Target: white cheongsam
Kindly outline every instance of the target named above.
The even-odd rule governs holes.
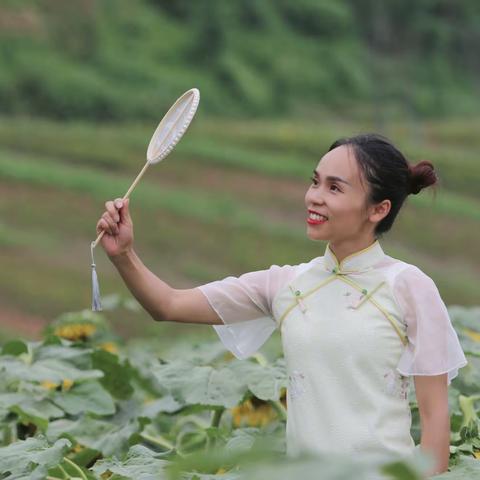
[[[415,266],[386,255],[376,239],[370,246],[347,257],[339,264],[328,243],[323,256],[298,265],[272,265],[269,269],[232,276],[197,287],[202,291],[225,325],[213,325],[222,342],[237,358],[244,359],[256,352],[276,328],[280,329],[288,377],[286,442],[288,455],[295,455],[303,450],[321,453],[358,453],[364,456],[412,455],[416,447],[410,433],[411,415],[408,400],[410,376],[448,374],[448,384],[467,362],[445,305],[433,280]]]

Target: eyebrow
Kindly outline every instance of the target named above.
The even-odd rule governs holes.
[[[328,181],[336,181],[344,183],[350,186],[352,186],[350,183],[343,179],[339,177],[335,176],[327,176],[326,179]],[[315,170],[313,170],[314,175],[318,177],[319,177],[319,175],[317,171]]]

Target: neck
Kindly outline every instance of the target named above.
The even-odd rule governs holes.
[[[373,237],[365,239],[359,241],[358,239],[354,240],[344,240],[336,242],[329,242],[329,247],[337,259],[339,264],[347,257],[352,254],[360,251],[372,245],[377,239]]]

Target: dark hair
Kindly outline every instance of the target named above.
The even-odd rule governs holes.
[[[418,194],[423,188],[438,184],[438,178],[431,162],[427,160],[423,160],[414,165],[410,164],[399,150],[384,136],[372,133],[368,133],[338,139],[330,146],[329,151],[339,146],[344,145],[352,147],[356,159],[363,174],[369,185],[367,201],[367,205],[376,204],[388,198],[391,202],[391,208],[388,214],[376,226],[374,233],[376,238],[380,237],[391,228],[394,221],[407,196],[411,194]]]

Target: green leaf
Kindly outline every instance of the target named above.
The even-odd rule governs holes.
[[[230,368],[226,367],[215,368],[210,366],[196,366],[189,362],[178,361],[163,365],[159,365],[153,368],[153,372],[160,384],[170,390],[171,394],[178,400],[182,400],[189,404],[198,404],[202,405],[232,407],[238,404],[244,396],[246,389],[246,385],[236,379],[233,374]]]
[[[184,405],[183,403],[179,403],[172,395],[166,395],[161,398],[151,401],[150,401],[143,406],[141,415],[152,418],[156,417],[160,412],[173,413],[179,411]]]
[[[98,475],[100,475],[108,470],[115,474],[121,475],[128,478],[146,480],[160,480],[169,478],[164,471],[169,462],[159,457],[160,455],[153,451],[141,445],[133,445],[124,460],[119,460],[115,458],[111,459],[100,460],[93,466],[92,471]]]
[[[48,469],[57,465],[62,461],[64,456],[71,447],[71,442],[66,439],[60,439],[52,446],[50,446],[44,436],[34,437],[23,441],[18,441],[8,446],[0,448],[0,473],[5,474],[10,472],[10,475],[5,478],[26,479],[36,479],[41,480],[46,478]]]
[[[184,401],[188,404],[196,404],[212,406],[222,406],[230,408],[238,404],[248,390],[262,400],[279,400],[282,387],[286,387],[287,383],[285,362],[282,358],[277,360],[271,365],[263,366],[253,361],[247,361],[233,360],[227,364],[216,367],[212,366],[198,366],[189,361],[176,361],[166,364],[160,364],[153,368],[153,372],[161,385],[167,388],[177,400]]]
[[[43,431],[47,430],[49,419],[63,417],[64,412],[47,400],[37,402],[33,401],[26,401],[21,404],[17,405],[11,407],[11,411],[18,414],[20,420],[24,423],[33,423]]]
[[[69,379],[75,382],[100,378],[104,375],[100,370],[82,370],[73,366],[68,362],[62,360],[52,359],[39,360],[30,365],[16,357],[0,357],[0,374],[13,381],[17,381],[21,380],[31,382],[37,382],[50,381],[56,383],[60,383],[64,379]]]
[[[55,392],[52,400],[66,412],[72,415],[76,415],[85,412],[90,412],[99,415],[112,415],[115,411],[115,405],[111,396],[102,386],[99,382],[91,381],[75,385],[68,391],[64,393],[60,392]]]
[[[62,340],[66,344],[51,344],[43,345],[35,351],[35,361],[50,359],[62,360],[68,362],[78,368],[87,370],[91,368],[91,355],[93,352],[93,348],[82,346],[84,345],[73,344],[67,340]]]
[[[27,423],[32,423],[38,426],[43,432],[47,428],[49,419],[63,417],[65,413],[45,398],[35,398],[28,392],[21,393],[6,393],[0,395],[0,409],[8,410],[17,414],[22,422]]]
[[[131,384],[132,373],[133,367],[129,364],[128,360],[121,364],[117,355],[116,355],[104,350],[97,350],[92,355],[92,365],[94,369],[100,370],[104,373],[104,377],[99,382],[115,397],[119,399],[128,399],[133,393],[133,388]]]
[[[10,355],[17,356],[23,353],[28,353],[28,347],[23,341],[19,340],[13,340],[4,344],[2,348],[2,355]]]
[[[143,428],[143,423],[135,416],[136,409],[129,403],[123,406],[115,416],[102,419],[96,419],[89,415],[84,415],[75,421],[64,419],[50,422],[47,432],[47,437],[51,442],[65,435],[84,446],[94,450],[100,451],[105,458],[111,455],[121,456],[126,453],[130,445],[130,440],[132,436],[140,432]]]
[[[262,366],[256,362],[235,360],[229,363],[229,367],[237,381],[247,385],[248,389],[258,398],[264,400],[279,400],[281,395],[281,389],[287,386],[287,376],[284,358],[278,358],[272,365]]]

